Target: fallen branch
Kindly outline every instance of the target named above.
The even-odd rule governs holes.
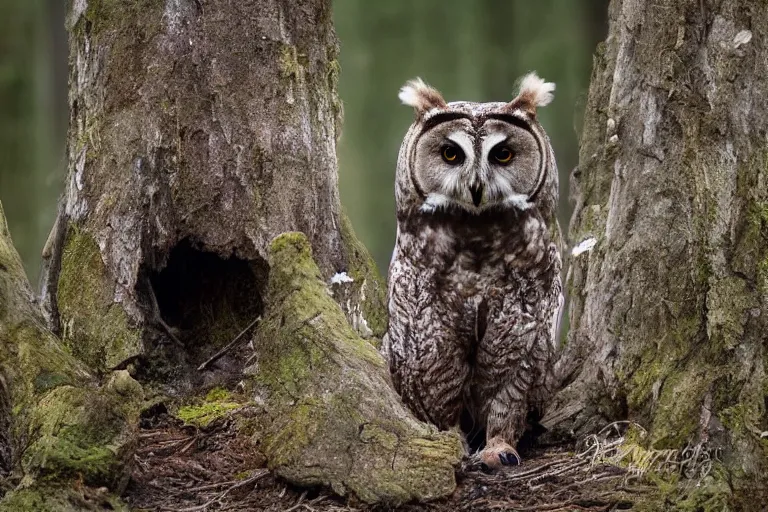
[[[176,345],[182,348],[184,347],[184,343],[174,334],[170,326],[162,318],[158,301],[151,282],[149,278],[145,278],[146,285],[151,303],[154,322],[162,328],[162,329]]]
[[[176,512],[199,512],[203,511],[213,504],[224,498],[228,494],[234,490],[254,483],[268,474],[269,470],[263,469],[260,470],[250,477],[244,480],[238,482],[232,485],[222,492],[202,505],[181,509],[176,509]]]
[[[198,366],[197,370],[200,371],[204,370],[207,366],[217,360],[234,347],[239,340],[252,328],[263,318],[258,316],[230,342],[224,347],[200,365]]]

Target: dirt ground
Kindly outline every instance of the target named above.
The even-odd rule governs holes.
[[[462,467],[457,470],[458,488],[450,498],[427,504],[407,504],[399,507],[371,506],[334,496],[324,489],[297,489],[271,474],[264,466],[265,458],[244,436],[237,436],[233,419],[218,420],[204,429],[186,425],[164,412],[144,421],[135,468],[124,498],[136,510],[171,512],[237,511],[292,512],[368,511],[377,512],[392,510],[441,512],[446,511],[606,511],[630,509],[636,498],[649,490],[648,485],[621,467],[596,463],[589,449],[581,453],[559,450],[527,455],[521,465],[491,474],[478,468]]]

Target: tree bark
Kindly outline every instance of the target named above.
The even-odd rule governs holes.
[[[611,421],[628,418],[647,428],[651,447],[682,449],[687,444],[705,447],[731,474],[737,488],[757,478],[763,490],[768,469],[766,398],[768,391],[768,170],[766,139],[768,127],[768,49],[761,37],[768,32],[768,14],[762,1],[728,2],[668,0],[657,2],[614,0],[611,4],[609,38],[597,49],[578,166],[573,175],[576,208],[569,232],[575,248],[569,275],[571,331],[558,369],[565,384],[543,421],[546,428],[580,437]]]
[[[73,1],[68,18],[70,33],[70,128],[68,150],[70,171],[60,227],[51,238],[53,248],[43,294],[49,318],[74,353],[95,368],[106,370],[147,352],[158,333],[148,333],[147,326],[161,327],[160,338],[170,338],[162,323],[179,331],[176,338],[197,340],[191,363],[201,363],[259,314],[267,269],[266,257],[269,241],[284,231],[303,231],[311,241],[313,254],[326,278],[345,271],[355,280],[353,298],[342,301],[350,319],[367,335],[381,335],[385,319],[379,312],[384,290],[367,253],[354,237],[339,205],[335,148],[342,116],[336,90],[339,69],[329,1],[315,0],[292,3],[274,0],[239,2],[122,2]],[[235,282],[248,299],[235,310],[230,325],[213,326],[224,313],[227,287]],[[201,267],[210,266],[226,284],[218,288],[202,283]],[[179,294],[203,302],[178,304]],[[160,309],[151,307],[153,291]]]
[[[415,420],[389,386],[386,366],[375,348],[385,328],[384,287],[369,254],[356,238],[338,200],[336,147],[342,114],[336,90],[339,68],[329,0],[155,1],[72,0],[67,22],[70,33],[70,126],[68,142],[69,177],[59,216],[46,246],[42,301],[48,322],[74,356],[100,376],[130,380],[132,375],[147,389],[181,419],[197,425],[227,415],[237,394],[237,409],[259,410],[257,419],[242,417],[231,423],[232,436],[264,453],[273,472],[300,485],[328,485],[341,495],[351,494],[364,501],[395,503],[446,496],[456,488],[454,471],[464,450],[456,433],[441,433]],[[102,469],[110,478],[123,475],[112,466]],[[90,418],[73,418],[87,426]]]

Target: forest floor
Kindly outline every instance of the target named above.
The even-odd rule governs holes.
[[[234,421],[226,418],[217,420],[204,428],[190,426],[163,412],[143,422],[140,435],[141,443],[131,481],[124,497],[133,510],[167,512],[246,511],[283,512],[326,512],[355,511],[378,512],[400,510],[405,512],[428,511],[436,512],[497,510],[522,511],[602,511],[631,509],[635,501],[652,489],[651,484],[639,474],[618,465],[600,463],[596,454],[616,446],[607,437],[601,440],[595,437],[581,452],[558,450],[527,454],[521,465],[496,472],[486,472],[477,468],[463,467],[457,470],[458,487],[451,497],[427,504],[406,504],[395,509],[384,506],[370,506],[334,496],[324,489],[297,489],[278,478],[265,469],[265,458],[247,436],[237,435]]]

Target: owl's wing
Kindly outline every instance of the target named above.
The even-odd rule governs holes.
[[[387,281],[387,306],[389,317],[388,330],[383,337],[380,352],[388,364],[393,386],[399,393],[400,389],[400,381],[397,366],[399,358],[393,352],[391,331],[398,328],[398,318],[392,314],[394,307],[393,300],[395,300],[394,287],[397,281],[402,278],[403,271],[402,266],[398,260],[399,254],[397,245],[395,245],[389,267]]]

